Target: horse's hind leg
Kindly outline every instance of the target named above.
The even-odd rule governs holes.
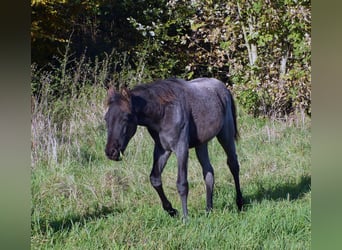
[[[239,165],[237,156],[236,151],[234,139],[234,128],[232,123],[226,123],[223,127],[219,134],[217,136],[218,140],[224,149],[226,153],[227,157],[227,162],[234,179],[236,191],[236,203],[238,207],[239,210],[241,211],[243,204],[243,200],[241,191],[240,187],[239,174],[240,167]]]
[[[202,167],[203,175],[205,181],[206,187],[206,209],[208,212],[212,210],[213,206],[213,198],[214,178],[214,171],[209,159],[207,144],[203,144],[195,148],[197,157]]]
[[[162,187],[161,174],[169,157],[171,153],[170,151],[166,151],[162,148],[156,145],[154,149],[154,158],[153,167],[150,176],[150,182],[157,192],[161,200],[162,204],[164,210],[167,211],[170,216],[176,216],[178,212],[177,211],[177,210],[173,208],[171,204],[167,198]]]

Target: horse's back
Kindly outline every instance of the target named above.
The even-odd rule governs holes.
[[[213,78],[197,78],[190,81],[188,81],[188,84],[197,88],[211,90],[222,91],[226,90],[225,86],[223,82],[217,79]]]
[[[229,92],[225,86],[224,83],[214,78],[198,78],[188,82],[188,86],[187,97],[188,101],[190,104],[191,108],[195,108],[195,111],[199,105],[208,112],[219,110],[220,111],[224,111],[226,108],[228,100],[230,96]]]

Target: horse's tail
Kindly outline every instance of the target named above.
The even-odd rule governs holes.
[[[231,100],[231,107],[233,118],[235,132],[234,135],[234,139],[237,141],[239,138],[240,137],[237,125],[236,107],[234,99],[231,93],[230,92]]]

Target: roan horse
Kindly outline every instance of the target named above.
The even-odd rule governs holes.
[[[206,186],[206,208],[209,212],[213,206],[214,170],[209,160],[207,144],[216,135],[228,158],[227,162],[234,179],[236,191],[236,202],[238,209],[242,210],[243,202],[239,181],[239,165],[236,152],[234,139],[238,139],[238,132],[236,122],[236,114],[234,101],[231,94],[220,80],[209,78],[199,78],[189,81],[175,79],[159,80],[151,84],[139,85],[131,90],[124,88],[119,91],[109,88],[107,99],[108,110],[105,116],[107,128],[107,142],[105,152],[108,158],[116,161],[121,160],[121,155],[124,151],[128,143],[135,133],[138,125],[145,126],[155,143],[153,155],[153,165],[150,177],[150,182],[157,192],[161,200],[163,208],[172,216],[177,215],[177,210],[172,207],[163,190],[161,176],[164,167],[171,153],[175,153],[178,165],[177,189],[181,199],[184,219],[188,216],[187,202],[188,190],[189,190],[187,177],[188,149],[195,147],[197,157],[201,165]]]

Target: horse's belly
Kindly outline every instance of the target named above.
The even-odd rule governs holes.
[[[205,120],[205,116],[200,119],[193,121],[190,122],[189,133],[189,146],[191,147],[195,147],[202,144],[207,142],[217,135],[221,130],[223,125],[223,119],[219,117],[213,118],[215,117],[208,117]]]

